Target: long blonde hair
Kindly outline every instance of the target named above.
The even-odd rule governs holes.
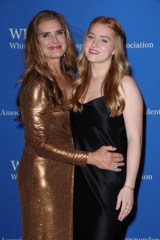
[[[124,40],[124,34],[122,28],[120,24],[116,19],[108,17],[102,16],[96,18],[91,21],[88,31],[86,33],[85,40],[92,26],[97,23],[104,24],[110,28],[114,32],[115,38],[115,47],[114,54],[112,57],[111,63],[103,84],[103,90],[105,101],[108,107],[110,112],[110,116],[113,117],[121,115],[123,111],[125,106],[125,102],[120,93],[118,89],[122,82],[123,77],[129,74],[129,64],[125,53]],[[83,107],[80,103],[80,99],[86,95],[91,77],[91,66],[85,55],[84,49],[83,47],[82,51],[77,60],[78,75],[77,79],[73,84],[72,106],[75,111],[81,111]]]

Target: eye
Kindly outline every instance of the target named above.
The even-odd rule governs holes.
[[[108,43],[108,40],[106,39],[102,39],[100,40],[104,43]]]
[[[45,38],[49,37],[49,33],[46,33],[42,34],[42,37]]]
[[[89,33],[87,37],[90,39],[93,39],[94,37],[94,36],[90,34]]]
[[[56,33],[56,35],[64,35],[65,34],[64,30],[58,30]]]

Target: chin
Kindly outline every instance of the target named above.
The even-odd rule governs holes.
[[[94,56],[87,56],[88,61],[93,62],[97,61],[96,60]]]
[[[61,54],[56,54],[51,56],[52,59],[60,59],[64,54],[65,53]]]

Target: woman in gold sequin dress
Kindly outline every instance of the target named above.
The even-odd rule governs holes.
[[[68,100],[70,96],[70,90],[74,74],[74,70],[76,55],[75,47],[63,16],[55,12],[46,10],[39,13],[33,18],[28,27],[27,32],[25,50],[25,59],[26,69],[22,77],[22,84],[18,99],[18,104],[24,129],[24,150],[19,164],[18,183],[20,197],[22,217],[22,230],[23,240],[72,240],[72,238],[73,186],[74,164],[81,166],[91,164],[104,169],[111,169],[113,164],[123,165],[122,161],[123,159],[121,154],[108,152],[114,150],[111,146],[107,147],[103,146],[98,150],[94,152],[86,152],[74,150],[73,146],[69,120],[69,113]],[[119,169],[112,169],[114,171],[121,171],[120,167]]]

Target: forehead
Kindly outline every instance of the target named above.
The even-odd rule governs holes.
[[[52,31],[56,31],[62,28],[62,26],[60,22],[56,19],[51,19],[53,20],[46,20],[42,22],[38,25],[38,32],[41,31],[51,30],[52,28]]]
[[[114,37],[114,32],[108,25],[104,23],[105,24],[100,23],[96,23],[92,25],[89,31],[89,33],[92,33],[96,35],[103,36]]]

